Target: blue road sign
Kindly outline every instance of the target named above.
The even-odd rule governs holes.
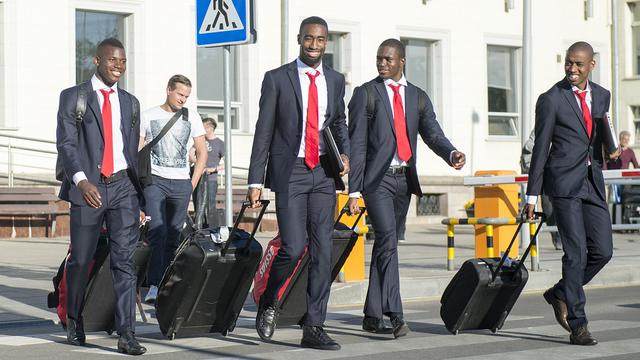
[[[196,0],[196,35],[197,45],[203,47],[211,47],[252,42],[252,11],[251,0]]]

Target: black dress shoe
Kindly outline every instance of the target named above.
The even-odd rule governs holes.
[[[598,342],[592,335],[589,331],[586,325],[582,325],[584,326],[579,327],[571,332],[570,337],[570,343],[576,345],[596,345]]]
[[[392,317],[391,318],[391,323],[393,327],[393,334],[395,338],[401,337],[407,335],[410,331],[409,327],[401,316],[394,316]]]
[[[383,319],[369,316],[365,316],[363,320],[362,326],[363,330],[371,333],[384,334],[389,334],[393,333],[393,328],[386,326]]]
[[[82,319],[78,320],[70,319],[72,318],[67,318],[66,322],[67,340],[68,343],[75,346],[84,346],[86,342],[86,337],[84,331]]]
[[[552,306],[554,310],[554,314],[557,321],[563,328],[569,332],[571,332],[571,329],[568,323],[567,318],[568,312],[566,303],[562,300],[555,296],[554,291],[553,293],[553,287],[544,292],[543,296],[547,303],[548,303]]]
[[[131,355],[140,355],[144,354],[147,350],[144,346],[140,345],[140,344],[135,337],[134,332],[128,331],[120,335],[118,342],[117,348],[118,352]]]
[[[306,348],[310,348],[322,350],[340,350],[341,346],[336,342],[328,336],[328,335],[321,326],[303,326],[303,337],[301,341],[301,346]]]
[[[256,329],[259,336],[263,341],[270,341],[273,335],[276,326],[278,313],[276,307],[273,305],[267,305],[258,310],[256,320]]]

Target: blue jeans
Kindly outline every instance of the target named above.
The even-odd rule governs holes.
[[[148,284],[158,286],[166,269],[175,256],[175,252],[179,244],[180,234],[183,228],[187,214],[190,197],[192,190],[191,180],[185,179],[168,179],[153,175],[153,183],[144,189],[144,194],[146,203],[145,208],[146,215],[152,217],[149,225],[148,238],[151,248],[151,256],[147,279]]]

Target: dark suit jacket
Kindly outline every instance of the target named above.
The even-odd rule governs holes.
[[[103,127],[101,111],[96,92],[92,90],[91,80],[83,84],[89,91],[87,101],[87,108],[82,122],[79,129],[76,124],[75,114],[78,89],[78,85],[61,91],[57,121],[57,149],[62,161],[65,174],[58,197],[77,205],[84,205],[85,203],[81,193],[72,181],[73,175],[80,171],[84,172],[89,182],[96,185],[99,181],[104,148]],[[121,116],[121,130],[124,146],[124,155],[129,167],[129,177],[138,191],[138,198],[142,202],[143,198],[137,175],[137,149],[140,135],[139,116],[133,120],[133,109],[132,102],[139,102],[134,96],[118,87]]]
[[[275,192],[286,192],[294,164],[297,157],[302,137],[303,111],[302,96],[296,60],[266,73],[262,85],[259,115],[256,125],[248,177],[248,184],[263,184]],[[345,117],[344,92],[345,83],[344,76],[323,64],[323,70],[327,84],[327,109],[324,119],[320,115],[319,128],[330,126],[340,152],[349,156],[349,147],[348,130]],[[344,185],[338,176],[334,176],[338,189],[344,189]]]
[[[371,120],[367,119],[367,92],[365,86],[357,87],[349,104],[349,133],[351,144],[351,150],[349,182],[349,192],[360,192],[365,194],[376,190],[396,153],[396,140],[392,107],[383,80],[379,77],[370,81],[375,89],[375,111]],[[450,164],[450,153],[456,149],[445,136],[436,118],[431,101],[425,93],[426,101],[424,109],[418,109],[418,92],[425,92],[408,82],[405,92],[405,114],[408,134],[413,156],[408,162],[409,170],[407,177],[409,190],[418,196],[422,196],[416,169],[416,152],[417,135],[420,134],[424,142],[440,157]]]
[[[527,191],[527,195],[538,195],[542,193],[554,197],[573,197],[577,195],[588,173],[587,163],[590,158],[594,184],[601,198],[605,200],[605,190],[603,177],[601,169],[602,163],[602,139],[603,129],[602,118],[609,109],[610,99],[610,92],[593,82],[589,82],[592,90],[592,102],[591,113],[593,121],[592,139],[588,138],[587,131],[582,112],[567,80],[563,79],[539,97],[536,106],[535,135],[535,144],[533,149]]]

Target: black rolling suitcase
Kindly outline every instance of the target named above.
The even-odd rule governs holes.
[[[528,246],[520,260],[508,260],[508,254],[523,223],[520,223],[504,255],[500,258],[476,258],[465,261],[458,272],[454,276],[442,295],[440,314],[447,329],[453,334],[457,334],[459,330],[482,329],[489,329],[494,332],[501,328],[528,280],[528,272],[524,263],[533,243]],[[537,235],[545,218],[543,213],[535,213],[541,220],[534,236]]]
[[[166,271],[160,284],[155,306],[157,319],[162,333],[171,340],[176,336],[218,332],[224,335],[233,330],[246,298],[255,272],[258,266],[262,253],[262,247],[253,236],[270,201],[262,200],[262,206],[251,234],[239,229],[238,226],[249,204],[244,202],[233,227],[230,231],[228,240],[222,243],[212,240],[219,233],[210,229],[196,230],[179,248],[174,259]]]
[[[110,266],[110,250],[108,233],[102,229],[89,274],[89,281],[85,292],[84,305],[82,313],[84,330],[88,332],[99,331],[105,331],[111,335],[115,329],[115,297]],[[56,308],[62,327],[66,328],[67,305],[66,300],[67,295],[65,274],[66,270],[66,263],[69,253],[67,255],[61,264],[57,274],[53,279],[54,291],[48,294],[47,302],[49,308]],[[134,260],[137,277],[137,286],[139,287],[144,279],[147,270],[150,253],[150,249],[146,239],[146,226],[142,226],[134,255]]]
[[[278,321],[278,326],[297,325],[301,324],[307,309],[307,295],[308,273],[310,257],[306,251],[294,273],[290,276],[290,281],[284,285],[286,287],[278,303],[279,312]],[[350,228],[340,222],[341,217],[349,210],[343,209],[336,220],[332,237],[332,252],[331,279],[336,279],[342,267],[346,261],[358,238],[358,234],[354,231],[356,225]],[[357,224],[367,208],[361,207],[361,211],[354,224]]]

